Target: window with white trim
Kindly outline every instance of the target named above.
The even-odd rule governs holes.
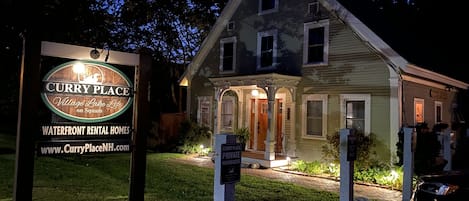
[[[234,120],[235,102],[235,97],[231,96],[224,96],[221,105],[221,129],[224,131],[233,131]]]
[[[198,97],[198,103],[197,120],[198,124],[202,126],[206,126],[210,128],[211,128],[211,113],[212,101],[212,97],[210,96],[200,96],[202,97]]]
[[[303,95],[302,100],[302,131],[303,129],[302,136],[304,138],[325,138],[327,131],[327,116],[328,94],[310,94],[308,95]]]
[[[443,117],[442,119],[443,111],[443,103],[439,101],[435,101],[435,124],[438,124],[443,122]]]
[[[319,14],[319,2],[316,0],[310,3],[308,3],[308,14],[315,16],[318,14]]]
[[[370,133],[371,113],[371,94],[340,94],[341,115],[341,128],[356,129],[357,132],[361,132],[367,135]]]
[[[304,38],[303,61],[303,65],[326,65],[328,62],[329,37],[329,20],[320,20],[322,21],[309,22],[304,24]]]
[[[418,98],[414,98],[414,124],[417,125],[419,123],[424,123],[425,119],[424,118],[424,99]]]
[[[258,33],[257,48],[257,70],[271,69],[275,67],[277,56],[277,30],[268,30],[270,31],[260,32]]]
[[[224,38],[220,40],[220,64],[219,68],[221,73],[225,72],[225,73],[229,72],[233,72],[235,71],[236,57],[236,41],[237,43],[236,37],[231,37],[229,38]]]
[[[276,12],[278,11],[279,0],[259,0],[259,7],[258,11],[259,15],[261,15]]]

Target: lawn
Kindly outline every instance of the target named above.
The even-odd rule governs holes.
[[[36,157],[34,163],[33,200],[56,201],[71,200],[82,201],[105,200],[128,200],[130,154],[120,154],[92,155],[68,157]],[[213,200],[213,186],[214,170],[210,168],[205,168],[176,162],[173,158],[185,156],[181,154],[169,153],[148,153],[147,158],[145,200],[152,201],[204,201]],[[338,194],[310,189],[288,183],[279,182],[242,174],[240,182],[236,184],[235,201],[284,201],[293,200],[297,201],[330,200],[339,200]],[[0,201],[12,200],[15,154],[11,153],[0,153]],[[12,144],[4,135],[0,134],[0,150]]]

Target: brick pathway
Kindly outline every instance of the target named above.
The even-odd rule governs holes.
[[[324,178],[308,176],[293,173],[289,172],[272,169],[263,169],[241,168],[242,174],[246,174],[268,178],[280,181],[295,183],[313,189],[326,191],[333,192],[339,192],[340,186],[339,181]],[[402,200],[402,193],[399,191],[367,185],[355,184],[354,187],[354,197],[358,200],[365,200],[388,201],[398,201]],[[178,161],[192,164],[203,167],[208,167],[213,168],[213,164],[209,157],[192,157],[179,158]]]

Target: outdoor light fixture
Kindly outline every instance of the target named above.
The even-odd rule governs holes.
[[[95,48],[91,50],[90,53],[90,57],[94,59],[98,59],[100,56],[100,52]]]
[[[72,71],[73,69],[73,72],[77,74],[81,74],[85,72],[85,65],[81,62],[76,62],[73,66]]]
[[[256,89],[255,89],[251,91],[251,95],[255,97],[257,97],[259,95],[259,91]]]

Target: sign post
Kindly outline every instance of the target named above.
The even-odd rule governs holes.
[[[217,134],[215,137],[215,165],[214,188],[214,201],[234,201],[235,189],[235,183],[240,181],[241,157],[242,146],[240,143],[236,143],[236,136],[228,134]]]
[[[354,130],[348,129],[341,129],[340,132],[340,191],[340,201],[353,201],[353,187],[354,165],[354,161],[356,158],[357,151],[356,137],[354,134]]]
[[[413,162],[414,153],[416,138],[416,134],[414,128],[410,128],[406,127],[405,129],[404,127],[403,154],[404,159],[403,164],[403,181],[402,196],[402,200],[405,201],[410,200],[412,196],[413,170],[414,165]]]

